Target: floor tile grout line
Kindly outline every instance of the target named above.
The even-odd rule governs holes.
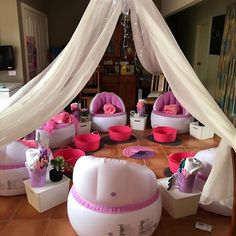
[[[7,219],[6,218],[6,223],[2,230],[1,234],[3,233],[4,236],[6,234],[4,234],[8,226],[9,224],[10,226],[10,224],[13,220],[15,215],[18,210],[18,208],[19,210],[22,204],[23,206],[24,199],[20,199],[20,201],[16,208],[14,210],[10,217]]]
[[[8,221],[12,221],[14,217],[16,214],[16,213],[20,208],[23,204],[24,203],[24,199],[20,199],[20,202],[19,203],[13,212],[11,216]]]

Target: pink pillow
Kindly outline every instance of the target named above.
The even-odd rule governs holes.
[[[165,105],[163,111],[164,112],[168,114],[174,115],[178,114],[179,110],[179,106],[176,104],[172,104],[168,105]]]
[[[113,114],[117,111],[116,110],[115,106],[109,103],[106,103],[103,107],[104,113],[107,114]]]

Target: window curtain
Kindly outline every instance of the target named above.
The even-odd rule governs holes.
[[[236,3],[233,3],[227,8],[225,22],[221,52],[219,63],[218,80],[218,84],[217,95],[218,103],[221,108],[227,116],[231,121],[235,121],[236,111],[235,103],[236,97],[236,42]]]
[[[165,76],[175,96],[186,109],[196,118],[201,122],[214,130],[222,139],[218,148],[214,164],[210,175],[206,183],[201,196],[201,203],[207,205],[213,203],[217,203],[231,210],[233,206],[233,176],[231,155],[230,151],[231,147],[236,151],[236,131],[233,125],[220,108],[202,84],[182,52],[163,18],[158,10],[152,0],[91,0],[77,28],[70,41],[62,52],[53,63],[40,74],[27,84],[10,98],[6,103],[0,106],[0,146],[18,139],[29,133],[41,125],[62,110],[78,94],[88,81],[94,72],[102,57],[107,47],[116,25],[121,12],[127,12],[130,8],[133,31],[137,32],[134,38],[137,54],[141,62],[150,73],[156,73],[161,70]]]

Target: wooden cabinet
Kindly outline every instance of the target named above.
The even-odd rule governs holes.
[[[122,18],[120,18],[117,24],[111,39],[106,50],[102,60],[100,64],[104,67],[107,72],[107,74],[111,73],[115,73],[115,69],[114,68],[116,64],[116,62],[124,61],[126,60],[130,63],[134,61],[135,53],[135,49],[132,32],[130,20],[124,24],[128,25],[127,29],[126,30],[126,37],[124,37],[124,28],[121,23],[122,22]],[[113,70],[110,69],[113,67]]]
[[[115,30],[109,43],[104,55],[104,58],[112,58],[119,57],[119,43],[120,41],[119,28],[116,26]]]
[[[110,76],[103,76],[101,79],[101,91],[113,92],[119,96],[123,101],[125,105],[127,113],[128,111],[136,109],[136,104],[137,100],[136,95],[136,78],[133,74],[132,76],[128,75],[124,76],[118,75],[114,75]]]
[[[136,94],[137,86],[136,77],[134,73],[134,69],[132,70],[129,68],[134,68],[133,62],[134,62],[135,51],[130,21],[125,23],[128,24],[126,41],[124,43],[124,28],[121,24],[121,17],[118,22],[110,42],[105,53],[103,58],[100,64],[103,72],[101,78],[101,91],[113,92],[119,96],[123,101],[125,105],[127,113],[128,111],[136,109],[137,96]],[[122,63],[128,63],[127,68],[124,74]],[[126,52],[125,54],[123,44],[126,44]],[[125,55],[127,57],[125,60]]]
[[[119,76],[117,75],[111,75],[109,76],[103,76],[101,79],[101,91],[112,92],[113,92],[118,95],[119,93],[118,82]]]

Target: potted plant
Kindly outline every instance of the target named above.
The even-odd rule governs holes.
[[[54,168],[50,170],[49,175],[51,181],[54,182],[60,181],[63,177],[63,174],[65,166],[65,161],[63,156],[59,156],[50,160],[50,163],[53,167]]]

